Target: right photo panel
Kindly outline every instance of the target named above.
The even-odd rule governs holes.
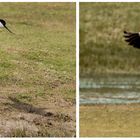
[[[140,31],[140,3],[130,3],[122,2],[124,3],[106,2],[93,2],[87,3],[82,1],[80,4],[80,71],[80,137],[136,137],[140,136]]]

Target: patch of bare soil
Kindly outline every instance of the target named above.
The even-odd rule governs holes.
[[[37,98],[33,100],[36,100],[30,103],[25,102],[14,97],[8,96],[10,97],[0,97],[0,136],[3,137],[39,137],[37,136],[44,137],[73,137],[76,135],[75,126],[76,119],[75,114],[75,104],[64,100],[64,99],[59,96],[55,97],[49,97],[48,95],[48,100],[41,98]]]

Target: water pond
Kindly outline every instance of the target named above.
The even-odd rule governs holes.
[[[140,76],[138,75],[107,75],[105,76],[96,76],[92,78],[81,78],[80,81],[80,104],[127,104],[136,103],[140,103]]]

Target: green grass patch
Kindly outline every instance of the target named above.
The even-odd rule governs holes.
[[[10,84],[14,84],[13,79],[20,81],[15,84],[21,86],[25,86],[29,85],[37,88],[37,85],[47,86],[46,83],[50,84],[57,79],[62,79],[59,81],[67,82],[67,78],[73,82],[75,79],[75,49],[76,51],[75,42],[75,4],[69,3],[53,3],[7,3],[0,3],[1,11],[1,15],[5,15],[5,17],[1,16],[7,21],[7,26],[17,34],[13,36],[3,29],[1,29],[0,40],[1,44],[0,55],[0,69],[1,73],[0,76],[2,80],[7,80]],[[64,10],[69,9],[66,11]]]
[[[139,32],[139,23],[138,21],[140,9],[139,8],[140,4],[138,3],[80,3],[80,76],[86,77],[87,76],[91,76],[94,74],[101,74],[120,73],[135,74],[135,73],[139,74],[140,68],[139,64],[140,64],[139,50],[127,45],[128,44],[124,41],[123,32],[125,30],[135,32]]]
[[[8,28],[15,33],[15,35],[11,34],[1,27],[0,32],[0,74],[1,96],[0,100],[2,100],[0,107],[10,109],[5,113],[8,117],[5,119],[10,122],[16,113],[15,119],[22,123],[22,119],[18,118],[18,114],[26,114],[30,118],[31,112],[26,112],[26,108],[35,106],[35,104],[38,109],[41,106],[47,113],[47,110],[51,114],[60,113],[64,113],[61,106],[65,106],[66,103],[75,101],[75,86],[69,86],[69,83],[73,83],[75,85],[76,65],[76,61],[75,57],[76,53],[76,7],[75,3],[47,3],[31,2],[27,3],[23,2],[24,3],[0,3],[1,12],[0,15],[1,18],[6,20]],[[76,130],[70,131],[66,124],[65,130],[60,130],[59,123],[63,124],[66,122],[58,122],[55,118],[51,118],[54,123],[51,127],[51,129],[46,125],[45,130],[40,133],[42,134],[35,134],[35,136],[68,136],[73,136]],[[4,131],[8,134],[1,133],[1,135],[6,136],[20,137],[29,136],[34,136],[34,134],[29,130],[19,129],[9,128],[14,131],[10,133],[7,129]],[[33,113],[33,117],[38,117],[40,121],[41,119],[43,124],[46,124],[48,116],[40,119],[41,114],[36,114],[36,116]],[[28,121],[24,120],[25,124],[30,122],[35,127],[36,124],[32,121],[32,116]],[[71,105],[68,107],[75,109],[75,105]],[[75,125],[75,123],[72,119],[71,127]],[[13,127],[16,123],[12,122],[14,125],[8,127]],[[1,128],[3,132],[5,128]],[[68,110],[67,109],[68,105],[64,110]],[[69,114],[69,111],[67,111],[66,114]],[[23,106],[23,108],[17,108]],[[69,88],[64,88],[68,86]],[[51,130],[53,129],[53,133]]]

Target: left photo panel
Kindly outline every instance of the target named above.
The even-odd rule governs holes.
[[[1,11],[0,14],[0,84],[0,137],[76,137],[76,3],[72,2],[63,3],[65,2],[57,3],[45,2],[41,3],[37,2],[19,2],[2,3],[1,1],[0,6]]]

